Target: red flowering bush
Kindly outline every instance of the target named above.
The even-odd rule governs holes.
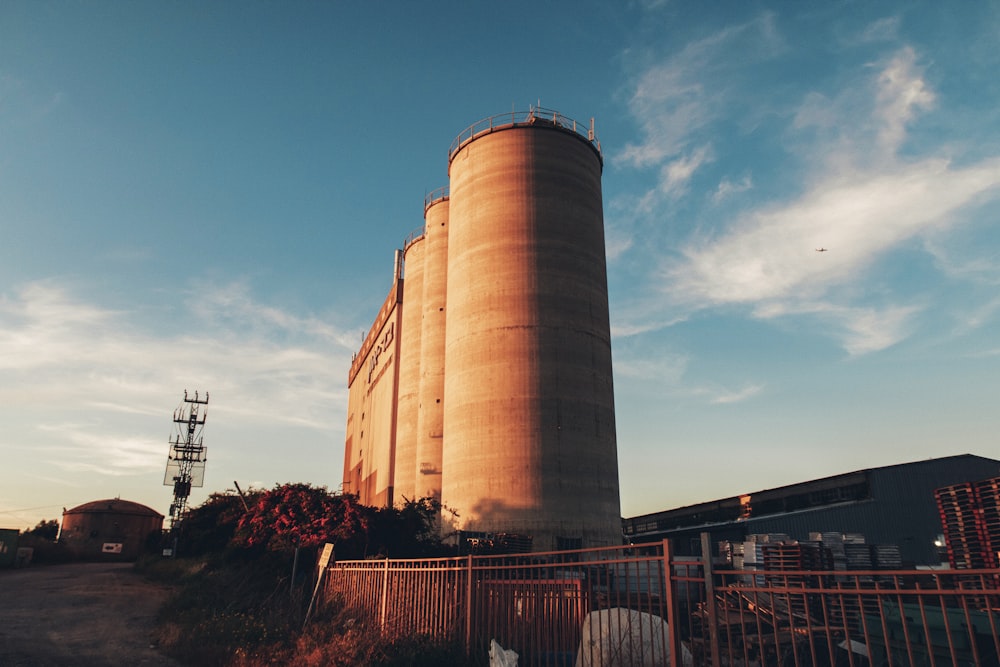
[[[312,548],[328,542],[344,546],[364,540],[368,526],[368,509],[358,504],[354,496],[330,494],[325,487],[313,487],[307,483],[280,485],[269,491],[256,493],[250,500],[248,511],[239,519],[233,541],[238,546],[260,547],[273,551],[283,551],[297,547]]]
[[[188,511],[180,527],[178,542],[179,556],[195,556],[224,551],[233,538],[238,522],[245,512],[241,499],[237,496],[221,493],[212,493],[203,504]]]

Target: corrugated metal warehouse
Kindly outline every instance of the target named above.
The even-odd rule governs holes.
[[[741,542],[750,534],[783,533],[796,540],[807,540],[811,533],[859,533],[871,544],[897,545],[904,564],[937,565],[942,561],[942,551],[934,544],[943,531],[934,491],[942,487],[996,477],[1000,472],[1000,460],[966,454],[858,471],[636,517],[624,520],[625,540],[636,543],[672,539],[679,554],[690,555],[699,552],[701,532],[709,532],[713,544],[724,541]]]

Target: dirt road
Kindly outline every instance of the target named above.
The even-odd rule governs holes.
[[[87,563],[49,566],[38,566],[15,570],[0,570],[0,664],[4,667],[97,667],[131,665],[158,667],[181,667],[179,663],[159,654],[151,642],[156,612],[168,595],[168,588],[148,582],[133,572],[131,563]]]

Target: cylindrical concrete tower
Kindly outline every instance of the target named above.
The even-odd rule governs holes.
[[[445,189],[432,192],[425,200],[425,250],[422,306],[423,310],[422,322],[418,429],[416,467],[416,492],[418,497],[441,499],[445,360],[447,262],[449,242],[449,197]]]
[[[621,544],[621,528],[601,185],[602,159],[592,133],[581,134],[573,122],[549,111],[544,118],[537,110],[525,116],[505,115],[478,124],[458,138],[450,156],[450,202],[447,281],[447,308],[442,502],[446,510],[442,520],[460,530],[530,534],[534,550]]]
[[[393,480],[394,484],[393,501],[396,506],[418,497],[415,490],[417,448],[421,342],[421,323],[423,315],[424,241],[424,235],[414,233],[404,245],[404,272],[400,348],[398,399]]]

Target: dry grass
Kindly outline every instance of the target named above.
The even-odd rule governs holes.
[[[240,557],[216,560],[150,559],[139,566],[146,575],[159,581],[172,581],[176,592],[160,612],[156,640],[163,652],[192,667],[261,667],[271,665],[300,665],[304,667],[429,667],[479,664],[466,658],[461,647],[440,645],[424,637],[411,637],[393,641],[385,640],[359,611],[344,608],[334,600],[319,606],[303,630],[304,617],[314,582],[302,581],[290,587],[290,562],[276,554],[263,554],[250,558]]]

